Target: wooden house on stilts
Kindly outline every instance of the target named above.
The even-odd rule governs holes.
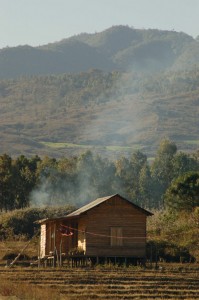
[[[39,258],[46,261],[51,257],[56,257],[60,265],[64,259],[71,260],[89,259],[92,263],[103,261],[121,261],[125,262],[135,260],[145,261],[146,251],[146,217],[153,215],[149,211],[145,210],[129,201],[118,194],[110,196],[96,199],[96,200],[63,217],[40,220],[41,229],[40,250]]]

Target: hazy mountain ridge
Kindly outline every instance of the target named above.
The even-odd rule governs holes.
[[[136,29],[125,26],[114,26],[99,33],[91,34],[83,33],[63,40],[61,41],[38,47],[22,46],[11,48],[5,48],[0,51],[0,79],[9,78],[15,78],[20,76],[58,74],[84,72],[90,69],[100,69],[104,71],[123,70],[129,70],[139,72],[154,72],[172,69],[172,70],[189,68],[194,65],[198,65],[199,49],[199,41],[184,33],[172,31],[163,31],[155,29]]]
[[[103,155],[125,155],[137,147],[152,156],[162,138],[167,137],[175,141],[180,149],[190,151],[198,147],[199,125],[199,41],[184,33],[169,31],[136,29],[125,26],[115,26],[102,32],[93,34],[83,33],[58,42],[38,47],[22,46],[0,50],[0,153],[7,152],[13,155],[23,154],[28,155],[33,154],[59,156],[78,153],[84,151],[88,148]]]
[[[82,152],[91,147],[93,151],[107,155],[124,155],[131,149],[139,148],[149,155],[153,155],[159,143],[163,138],[167,137],[175,141],[181,150],[195,150],[198,144],[199,124],[199,68],[192,71],[158,73],[158,75],[143,75],[131,72],[104,72],[97,70],[76,74],[53,75],[0,81],[0,103],[1,107],[0,114],[0,153],[7,152],[13,155],[23,154],[28,155],[34,154],[60,156]],[[114,152],[108,153],[107,146],[113,146]]]

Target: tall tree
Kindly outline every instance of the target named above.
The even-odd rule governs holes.
[[[173,167],[174,177],[176,178],[185,173],[192,171],[199,171],[199,163],[197,160],[197,158],[189,154],[182,152],[180,152],[176,154],[173,159]]]
[[[136,150],[132,155],[130,159],[131,168],[132,172],[131,182],[130,195],[132,200],[137,203],[140,204],[142,198],[140,188],[140,178],[141,172],[144,166],[146,166],[147,162],[147,156],[141,152],[142,151]]]
[[[164,197],[166,206],[170,209],[179,211],[181,210],[192,211],[192,209],[198,206],[199,206],[199,172],[189,172],[174,180],[171,185],[167,190]]]
[[[35,205],[52,205],[58,201],[58,199],[56,189],[57,183],[59,179],[58,174],[57,167],[58,163],[56,159],[45,156],[38,164],[37,170],[36,173],[37,182],[36,189],[32,192],[31,197],[31,202]]]
[[[13,184],[12,160],[10,156],[6,154],[4,154],[0,156],[0,209],[1,211],[5,210],[6,211],[14,208],[14,201]]]
[[[153,181],[153,192],[156,203],[159,207],[163,206],[163,201],[162,197],[174,177],[173,159],[177,151],[177,147],[176,147],[175,143],[174,143],[167,139],[166,139],[161,142],[154,161],[152,164],[151,168],[151,172]]]
[[[132,180],[132,170],[130,162],[126,157],[122,157],[115,162],[116,171],[115,175],[117,180],[117,185],[120,190],[120,193],[126,197],[130,197],[129,196]]]
[[[40,160],[36,157],[31,159],[26,158],[23,154],[17,158],[17,159],[13,161],[13,172],[14,178],[13,180],[15,184],[14,194],[15,198],[15,208],[19,209],[20,208],[24,208],[28,206],[29,206],[29,201],[30,201],[29,197],[32,190],[35,187],[36,183],[36,178],[37,162]]]
[[[147,156],[138,150],[132,153],[130,159],[123,157],[116,162],[116,174],[119,179],[119,185],[124,195],[136,203],[143,206],[148,206],[150,190],[149,185],[147,185],[147,180],[146,178],[150,179],[150,171],[148,167]],[[148,194],[148,199],[145,198],[146,194]]]
[[[152,185],[152,181],[150,169],[149,165],[146,163],[145,163],[140,171],[139,176],[139,188],[140,198],[139,202],[141,206],[151,209],[157,206],[154,204]]]

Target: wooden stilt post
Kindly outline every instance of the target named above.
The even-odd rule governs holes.
[[[40,268],[41,264],[40,251],[40,241],[39,239],[38,248],[38,268]]]
[[[60,267],[62,267],[62,239],[61,237],[60,246]]]
[[[125,256],[125,268],[127,265],[127,258]]]
[[[57,248],[55,246],[55,254],[57,266],[59,267],[59,258]]]

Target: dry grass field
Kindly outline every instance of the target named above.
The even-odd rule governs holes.
[[[70,300],[109,299],[187,299],[199,299],[199,264],[179,263],[158,263],[158,268],[155,268],[155,264],[149,265],[145,268],[138,266],[131,266],[127,267],[114,265],[100,265],[93,267],[72,268],[64,264],[63,268],[41,267],[39,268],[35,265],[31,267],[30,265],[31,257],[37,257],[38,240],[34,240],[25,251],[24,254],[30,258],[30,261],[20,261],[11,268],[6,266],[6,261],[4,257],[9,254],[17,255],[24,247],[24,241],[5,241],[0,243],[0,300],[62,300],[66,299]]]
[[[76,300],[99,299],[199,299],[199,265],[177,265],[170,264],[159,267],[159,270],[151,269],[142,269],[139,267],[131,267],[127,268],[112,266],[98,266],[94,268],[69,268],[63,267],[62,269],[44,268],[29,268],[31,267],[22,268],[18,267],[10,268],[0,267],[0,274],[1,279],[0,288],[0,293],[3,297],[1,299],[14,299],[13,296],[17,299],[56,299],[72,299]]]

